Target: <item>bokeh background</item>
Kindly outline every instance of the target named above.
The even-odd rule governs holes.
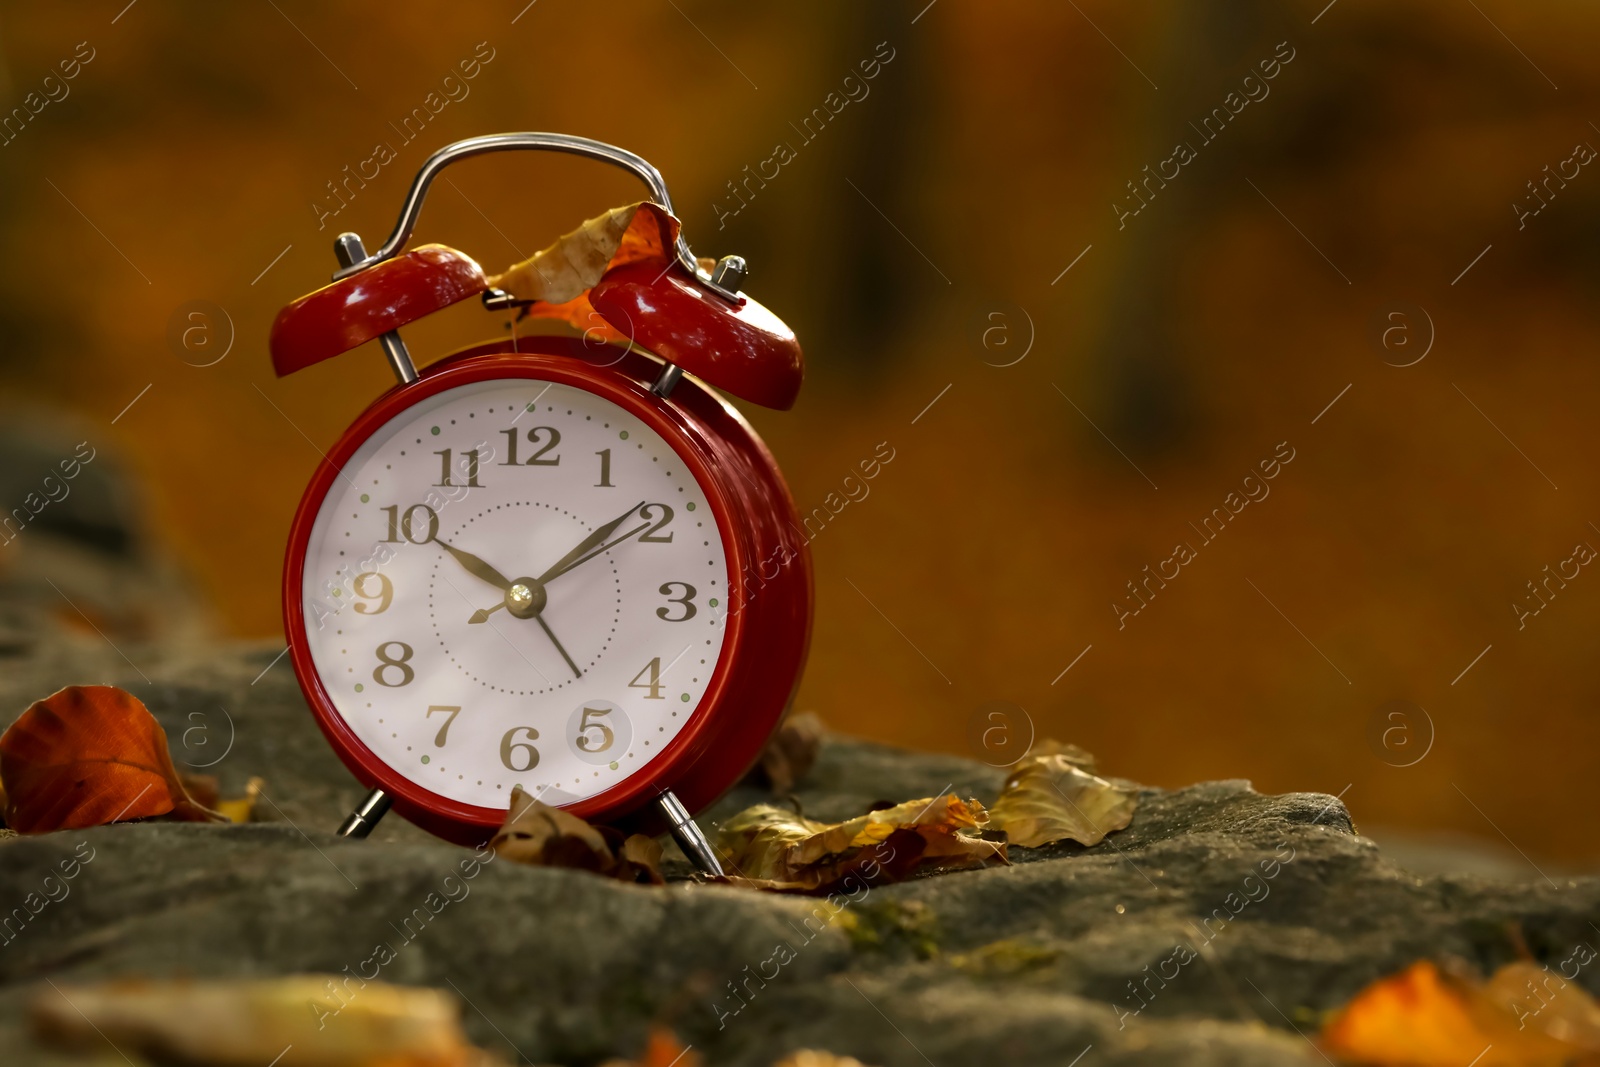
[[[1262,790],[1340,793],[1363,828],[1398,841],[1478,840],[1556,873],[1600,861],[1586,805],[1596,771],[1600,579],[1587,568],[1535,601],[1528,587],[1600,537],[1596,476],[1600,171],[1579,161],[1600,139],[1600,10],[1493,0],[1137,3],[901,2],[769,6],[688,0],[313,4],[295,0],[112,3],[0,7],[0,100],[57,95],[0,140],[0,387],[8,420],[68,421],[135,472],[154,528],[228,634],[276,637],[285,531],[319,454],[392,379],[375,347],[276,381],[264,345],[278,307],[328,280],[339,230],[382,242],[415,169],[436,146],[484,132],[555,129],[616,142],[657,163],[698,253],[750,259],[749,291],[788,320],[808,349],[808,384],[792,413],[745,409],[778,456],[803,510],[818,507],[885,441],[895,458],[814,540],[819,614],[800,702],[843,731],[899,744],[979,755],[989,726],[1083,744],[1109,772],[1160,785],[1247,776]],[[498,157],[457,166],[432,194],[419,231],[502,269],[590,216],[639,196],[628,178],[571,158]],[[472,301],[407,331],[419,363],[505,329]],[[1294,456],[1211,543],[1194,529],[1266,459]],[[472,58],[481,70],[409,143],[395,128]],[[1197,554],[1133,616],[1129,588],[1182,542]],[[1130,188],[1182,141],[1196,155],[1133,216]],[[343,205],[328,189],[383,141],[397,157]],[[218,306],[202,349],[173,341],[174,314],[200,299]],[[795,156],[741,205],[728,189],[782,144]],[[1256,95],[1210,142],[1195,127],[1246,89]],[[855,97],[808,135],[798,128],[830,95]],[[91,55],[63,84],[61,62]]]

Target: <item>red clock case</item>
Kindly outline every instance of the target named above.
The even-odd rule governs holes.
[[[327,453],[304,494],[290,532],[283,591],[285,625],[293,667],[320,728],[339,757],[364,787],[383,789],[393,800],[393,809],[418,826],[448,840],[472,846],[488,839],[505,819],[505,810],[468,805],[431,793],[379,759],[342,720],[311,660],[302,597],[304,562],[312,527],[339,469],[376,430],[417,401],[461,385],[493,379],[535,379],[577,386],[619,405],[653,429],[675,449],[701,486],[722,535],[730,573],[727,635],[709,686],[693,717],[664,750],[626,781],[566,808],[579,817],[652,834],[665,829],[652,802],[665,790],[672,790],[690,812],[702,811],[750,769],[793,697],[808,653],[813,602],[812,567],[793,499],[765,445],[737,411],[695,378],[686,376],[666,400],[649,392],[661,364],[642,355],[576,338],[541,336],[484,344],[461,351],[422,370],[417,381],[389,389],[366,410]]]

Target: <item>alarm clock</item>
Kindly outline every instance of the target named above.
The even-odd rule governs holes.
[[[749,770],[792,699],[807,654],[813,605],[811,562],[794,504],[772,455],[738,411],[717,392],[782,410],[792,406],[803,376],[803,354],[791,330],[739,289],[745,262],[729,255],[707,271],[680,234],[661,260],[612,267],[585,295],[611,336],[513,336],[463,349],[418,370],[397,330],[432,312],[475,296],[493,313],[518,305],[468,255],[438,244],[406,249],[431,182],[445,166],[476,155],[512,150],[555,150],[617,165],[641,178],[669,217],[672,203],[659,172],[640,156],[600,142],[562,134],[522,133],[469,138],[438,151],[418,171],[390,238],[371,255],[352,232],[337,237],[334,281],[284,307],[272,327],[269,352],[281,377],[377,339],[397,379],[326,452],[302,498],[289,535],[282,596],[289,655],[313,716],[340,759],[370,792],[339,833],[363,838],[390,808],[427,831],[464,845],[485,842],[504,822],[514,787],[587,820],[653,833],[668,830],[703,871],[721,873],[714,852],[692,819]]]

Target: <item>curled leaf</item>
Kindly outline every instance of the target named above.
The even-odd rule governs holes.
[[[807,711],[788,715],[769,740],[751,774],[751,778],[768,786],[773,793],[786,794],[792,791],[796,783],[804,778],[816,761],[826,729],[817,713]]]
[[[0,777],[6,786],[5,824],[22,834],[84,828],[113,822],[163,815],[182,821],[220,821],[222,817],[198,804],[185,790],[171,761],[164,730],[139,700],[122,689],[109,686],[73,686],[33,704],[0,738]]]
[[[639,834],[623,839],[620,833],[608,827],[596,827],[563,810],[539,801],[517,785],[513,791],[506,821],[489,843],[496,855],[525,865],[559,867],[586,870],[624,881],[661,885],[665,881],[660,871],[661,847],[652,839]]]
[[[612,268],[647,262],[665,266],[676,257],[675,245],[679,230],[678,220],[653,203],[642,202],[620,207],[587,221],[526,261],[488,279],[490,286],[506,291],[519,300],[533,302],[526,312],[532,316],[560,319],[603,341],[629,342],[630,338],[604,321],[589,303],[587,292]]]
[[[257,776],[252,776],[247,782],[243,797],[220,799],[214,806],[216,811],[235,824],[248,823],[251,819],[265,781]]]
[[[1461,964],[1441,966],[1425,959],[1366,987],[1325,1025],[1319,1043],[1327,1053],[1366,1064],[1417,1067],[1454,1067],[1471,1062],[1477,1067],[1525,1067],[1600,1063],[1600,1006],[1582,987],[1539,965],[1521,960],[1500,968],[1487,984]]]
[[[1106,835],[1130,824],[1138,797],[1085,770],[1083,764],[1093,767],[1093,758],[1078,748],[1048,741],[1016,763],[990,813],[991,828],[1005,831],[1009,843],[1029,849],[1068,839],[1089,846],[1098,844]]]
[[[1005,861],[1005,845],[976,835],[988,817],[980,803],[951,795],[910,801],[833,825],[805,818],[779,806],[763,804],[746,809],[723,824],[717,840],[735,884],[793,892],[828,892],[855,874],[869,882],[897,881],[920,869],[937,868],[955,869]]]
[[[272,979],[217,982],[177,981],[126,981],[78,987],[65,986],[42,993],[29,1005],[33,1026],[44,1040],[71,1048],[104,1049],[105,1043],[158,1061],[244,1067],[273,1063],[280,1067],[485,1067],[502,1062],[468,1043],[460,1024],[458,1004],[445,992],[365,981],[352,988],[348,976],[307,975]]]

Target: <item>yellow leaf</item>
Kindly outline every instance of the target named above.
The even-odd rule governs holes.
[[[484,1067],[502,1062],[469,1044],[461,1028],[456,1000],[442,991],[351,980],[348,976],[307,975],[272,979],[210,982],[192,981],[125,981],[85,986],[64,986],[39,994],[30,1005],[31,1020],[44,1039],[68,1047],[103,1050],[106,1043],[151,1059],[231,1067],[375,1067]]]
[[[1089,846],[1098,844],[1108,834],[1129,825],[1137,803],[1136,796],[1083,769],[1085,760],[1091,767],[1093,758],[1075,747],[1048,743],[1041,749],[1036,749],[1014,766],[990,814],[991,827],[1006,832],[1009,844],[1032,848],[1067,839]]]

